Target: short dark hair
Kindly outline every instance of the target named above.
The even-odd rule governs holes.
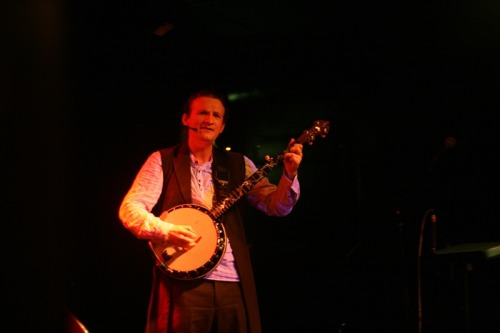
[[[190,94],[185,104],[184,104],[182,112],[185,114],[189,115],[191,108],[192,103],[196,98],[201,97],[209,97],[214,98],[220,100],[225,110],[223,118],[223,122],[226,123],[227,119],[228,119],[227,96],[221,92],[213,89],[200,89]]]

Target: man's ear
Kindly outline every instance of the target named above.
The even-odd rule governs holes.
[[[225,123],[223,123],[221,127],[220,133],[222,133],[225,127]]]
[[[185,126],[189,125],[187,124],[188,118],[187,114],[183,113],[182,116],[182,118],[181,119],[184,126]]]

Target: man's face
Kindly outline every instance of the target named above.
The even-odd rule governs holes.
[[[196,138],[200,140],[214,142],[217,137],[223,132],[225,125],[223,122],[225,110],[221,101],[212,97],[197,97],[191,104],[191,110],[189,115],[183,113],[182,121],[184,125],[191,129],[190,132],[190,137]]]

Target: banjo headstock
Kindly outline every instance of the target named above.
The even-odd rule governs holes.
[[[306,144],[312,145],[315,139],[319,136],[323,138],[328,134],[329,130],[329,121],[325,120],[316,120],[313,124],[309,129],[303,131],[299,138],[295,139],[295,143]],[[278,162],[282,160],[284,154],[280,154],[274,159],[269,156],[266,156],[266,163],[265,168],[272,168],[278,164]],[[288,146],[284,153],[286,153],[292,146]]]
[[[296,141],[297,142],[302,144],[303,143],[307,143],[311,146],[316,137],[321,136],[322,138],[326,137],[326,135],[329,131],[329,121],[325,120],[316,120],[310,129],[304,131],[301,135]]]

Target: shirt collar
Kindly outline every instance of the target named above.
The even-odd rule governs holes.
[[[190,152],[191,166],[200,166],[200,164],[194,155]],[[209,160],[206,164],[211,165],[213,161],[213,155],[212,155]]]

